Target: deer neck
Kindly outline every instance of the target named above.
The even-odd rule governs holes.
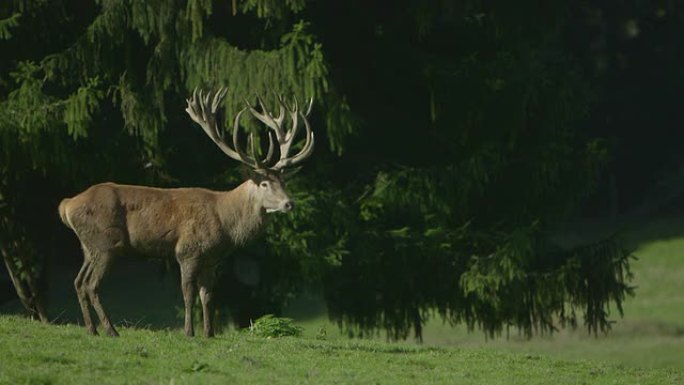
[[[262,203],[258,198],[256,193],[258,187],[253,181],[248,180],[233,190],[221,194],[218,203],[218,212],[222,222],[225,231],[235,244],[243,244],[255,234],[259,229],[263,221],[264,211],[262,207]]]

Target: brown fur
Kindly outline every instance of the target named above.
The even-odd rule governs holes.
[[[226,253],[250,239],[260,229],[266,209],[287,212],[292,207],[277,175],[264,175],[248,180],[233,190],[221,192],[198,188],[167,189],[106,183],[95,185],[75,197],[64,199],[58,207],[60,218],[79,237],[84,253],[84,263],[74,283],[86,326],[92,334],[98,334],[90,316],[89,304],[94,308],[103,326],[110,335],[118,335],[101,305],[97,290],[113,261],[120,255],[133,254],[154,257],[174,256],[180,265],[183,295],[185,303],[185,333],[190,336],[194,334],[192,322],[192,307],[195,296],[195,289],[199,288],[204,316],[204,331],[207,336],[213,336],[210,307],[216,267]]]

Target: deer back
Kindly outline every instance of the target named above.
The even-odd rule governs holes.
[[[224,224],[221,220],[217,204],[223,198],[221,193],[198,188],[165,189],[104,183],[93,186],[82,193],[70,199],[62,205],[66,222],[77,234],[82,243],[93,251],[110,251],[114,250],[129,251],[152,256],[163,256],[172,255],[179,251],[189,251],[190,247],[209,249],[221,243],[229,231],[223,228]],[[180,246],[187,250],[177,250]]]

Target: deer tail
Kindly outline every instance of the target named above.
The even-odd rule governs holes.
[[[67,199],[63,199],[59,205],[58,210],[61,219],[64,224],[68,227],[73,230],[73,228],[68,218],[66,208],[67,205],[70,200],[69,198],[65,198]]]

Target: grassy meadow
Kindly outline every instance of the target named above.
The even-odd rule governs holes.
[[[121,338],[93,337],[85,334],[83,328],[73,325],[45,325],[15,316],[0,316],[0,384],[228,384],[414,384],[418,383],[453,384],[580,384],[681,384],[684,380],[682,372],[672,369],[645,369],[588,361],[568,361],[541,355],[509,353],[474,347],[429,347],[410,344],[336,339],[331,341],[304,337],[262,338],[243,332],[228,332],[213,339],[184,337],[179,330],[157,330],[121,328]]]
[[[588,334],[586,329],[562,330],[552,335],[538,336],[528,339],[520,336],[512,329],[510,335],[487,341],[481,332],[468,333],[463,325],[452,327],[444,324],[438,319],[432,319],[424,329],[424,346],[439,346],[471,347],[528,354],[540,354],[567,360],[587,359],[645,368],[669,368],[684,369],[684,219],[658,218],[623,227],[619,233],[637,259],[632,262],[633,284],[636,288],[636,296],[627,299],[623,306],[624,318],[620,317],[617,311],[613,312],[614,325],[609,333],[596,336]],[[335,326],[322,317],[308,319],[300,324],[312,335],[319,329],[325,329],[329,335],[342,336]],[[583,231],[596,234],[613,232],[614,228],[603,225],[585,227]],[[584,239],[588,235],[581,233],[571,235],[576,239]]]
[[[466,336],[455,334],[452,340],[449,331],[437,326],[428,329],[427,343],[485,346],[512,351],[546,354],[567,359],[581,359],[585,358],[641,367],[667,367],[684,369],[684,221],[660,219],[625,228],[623,234],[626,242],[632,248],[637,259],[632,264],[636,294],[624,303],[624,318],[620,317],[617,311],[612,312],[615,323],[608,335],[590,336],[585,329],[565,330],[551,336],[538,336],[529,341],[518,338],[502,339],[483,344],[481,336]]]
[[[633,262],[634,284],[637,288],[636,296],[626,300],[623,319],[616,312],[613,330],[606,335],[592,336],[582,329],[562,331],[550,336],[537,336],[529,340],[513,334],[488,341],[479,332],[467,333],[462,326],[452,328],[432,319],[425,329],[423,346],[412,343],[387,343],[381,335],[371,340],[349,340],[323,315],[320,300],[302,301],[288,312],[304,330],[303,337],[263,338],[230,329],[214,339],[184,337],[179,327],[180,290],[173,279],[143,279],[156,271],[136,265],[124,272],[136,271],[141,277],[128,277],[144,286],[120,287],[113,278],[102,295],[119,327],[122,338],[92,337],[72,322],[65,325],[44,325],[11,314],[7,307],[0,309],[0,384],[68,384],[113,383],[169,384],[360,383],[366,384],[441,383],[477,384],[547,384],[552,379],[553,384],[684,384],[684,294],[684,220],[656,220],[625,229],[623,234],[638,259]],[[63,302],[51,301],[51,312],[59,323],[78,315],[70,271],[57,275],[61,281],[51,284],[51,294]],[[159,306],[157,296],[165,296],[164,306]],[[135,304],[121,299],[136,297]]]

